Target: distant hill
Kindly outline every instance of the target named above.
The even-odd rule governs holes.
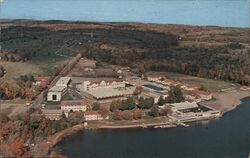
[[[75,22],[53,21],[39,21],[20,20],[16,21],[1,21],[0,25],[7,27],[2,30],[2,39],[1,44],[4,50],[22,52],[26,53],[33,64],[43,64],[51,63],[53,66],[53,60],[65,60],[64,56],[74,56],[77,52],[81,52],[84,56],[108,63],[125,65],[134,68],[139,69],[141,73],[148,71],[163,71],[176,72],[195,76],[228,81],[233,81],[242,84],[249,85],[250,81],[250,36],[249,38],[250,29],[244,28],[227,28],[212,26],[207,27],[180,25],[167,25],[134,23],[109,23]]]

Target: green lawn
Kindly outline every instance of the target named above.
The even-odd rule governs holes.
[[[221,81],[219,80],[215,80],[203,78],[191,76],[180,74],[173,73],[169,72],[165,72],[166,76],[171,79],[174,79],[182,81],[186,83],[198,85],[202,85],[206,87],[208,89],[214,92],[219,91],[222,89],[230,88],[235,87],[235,88],[239,88],[239,86],[238,84],[234,84],[230,82]]]

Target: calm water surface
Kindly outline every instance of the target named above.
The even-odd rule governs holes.
[[[137,158],[143,157],[154,158],[217,158],[244,158],[248,157],[250,149],[250,98],[243,100],[243,104],[238,108],[226,114],[220,120],[207,123],[194,123],[188,128],[156,129],[97,130],[87,131],[66,140],[59,144],[59,148],[61,148],[63,153],[73,158],[82,158],[93,157],[108,158],[113,157],[124,158],[122,157]],[[5,0],[0,5],[0,19],[26,19],[49,20],[53,19],[62,20],[100,21],[111,22],[139,22],[154,23],[177,24],[204,25],[211,25],[239,27],[249,27],[249,8],[250,0]]]
[[[174,24],[207,25],[231,26],[236,27],[250,27],[249,16],[249,10],[250,0],[4,0],[4,2],[0,4],[0,19],[30,19],[47,20],[51,19],[70,20],[96,21],[115,22],[127,22],[129,21],[136,22],[157,23]]]
[[[111,130],[95,130],[85,131],[80,134],[67,139],[59,144],[58,148],[62,149],[62,152],[72,158],[86,158],[90,157],[99,158],[167,158],[165,157],[174,158],[246,158],[249,156],[250,146],[250,98],[243,99],[243,104],[234,110],[225,114],[221,119],[208,122],[198,123],[194,123],[188,128],[181,127],[169,129],[133,129]]]

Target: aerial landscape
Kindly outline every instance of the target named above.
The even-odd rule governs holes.
[[[122,0],[118,2],[114,0],[93,1],[85,0],[72,1],[64,0],[25,1],[11,0],[0,1],[0,157],[47,157],[51,158],[114,157],[159,158],[163,157],[180,158],[184,157],[191,158],[248,158],[250,154],[250,30],[249,0],[218,1],[184,0],[169,1],[151,0],[145,2],[141,0],[129,1]],[[176,8],[175,13],[172,8]]]

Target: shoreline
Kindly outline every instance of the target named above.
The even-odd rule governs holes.
[[[34,153],[34,157],[50,157],[51,150],[60,142],[64,139],[68,137],[72,136],[84,130],[84,128],[85,128],[83,124],[80,124],[73,126],[69,128],[59,132],[51,136],[39,143],[34,147],[32,152]],[[44,150],[41,150],[42,149]]]
[[[221,92],[213,93],[214,100],[207,101],[203,102],[206,106],[210,106],[209,107],[219,111],[223,114],[222,115],[227,112],[234,110],[237,107],[242,104],[242,102],[241,100],[245,98],[250,97],[250,90],[230,90],[232,91]]]
[[[35,152],[35,157],[40,157],[45,155],[49,155],[52,149],[59,143],[66,138],[67,138],[87,129],[87,130],[96,129],[120,129],[141,128],[153,128],[156,126],[165,126],[161,128],[174,128],[178,126],[179,125],[174,124],[174,122],[162,122],[158,117],[157,119],[161,122],[150,123],[146,123],[148,121],[152,121],[152,119],[148,120],[146,120],[145,124],[142,120],[132,121],[134,122],[128,121],[121,121],[122,123],[126,122],[129,124],[121,125],[113,125],[109,123],[111,122],[106,121],[90,122],[86,128],[83,124],[79,124],[59,132],[51,136],[37,145],[34,149],[34,151],[39,151],[35,149],[43,148],[44,150],[39,152]],[[212,100],[204,102],[206,105],[217,110],[221,111],[222,115],[219,117],[223,117],[225,113],[233,110],[237,107],[242,103],[241,99],[243,99],[247,97],[250,97],[250,91],[248,90],[244,91],[240,90],[233,90],[235,91],[214,93],[214,96],[215,100]],[[192,121],[184,122],[185,123],[196,122],[204,120],[209,120],[216,119],[217,117],[215,118],[210,118]],[[185,126],[185,124],[181,126],[187,127],[189,125]],[[220,104],[224,102],[224,105]],[[233,98],[230,96],[234,96]],[[164,117],[161,118],[164,119]],[[105,123],[104,125],[102,124]]]

